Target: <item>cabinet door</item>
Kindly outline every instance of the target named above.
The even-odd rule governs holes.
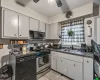
[[[93,80],[93,59],[88,58],[84,58],[84,80]]]
[[[100,44],[100,18],[97,18],[97,43]]]
[[[12,11],[8,10],[3,10],[3,17],[4,15],[3,20],[3,37],[13,38],[17,38],[18,36],[18,14]]]
[[[29,37],[29,17],[25,16],[20,14],[19,17],[19,38],[26,39],[30,38]]]
[[[51,23],[50,30],[50,38],[53,39],[59,39],[59,30],[60,32],[59,27],[61,27],[57,24],[59,23],[53,23],[52,25]]]
[[[57,69],[57,62],[56,57],[52,56],[51,57],[51,68],[56,71]]]
[[[57,71],[67,76],[68,75],[67,72],[68,72],[67,69],[68,69],[67,60],[59,57],[57,59]]]
[[[50,24],[46,24],[46,39],[50,39]]]
[[[30,30],[34,31],[38,31],[39,25],[39,21],[35,19],[31,18],[30,19]]]
[[[80,63],[68,60],[68,77],[69,77],[75,80],[83,80],[83,72],[82,69],[83,71],[82,67],[82,63]]]
[[[41,32],[45,32],[45,28],[46,24],[45,23],[40,21],[39,26],[39,31]]]

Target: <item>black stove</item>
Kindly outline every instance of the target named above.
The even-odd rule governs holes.
[[[14,72],[12,79],[13,80],[37,80],[36,75],[36,55],[34,54],[20,55],[20,57],[17,53],[17,55],[12,55],[14,54],[10,55],[10,64],[12,65],[13,69],[13,74]]]

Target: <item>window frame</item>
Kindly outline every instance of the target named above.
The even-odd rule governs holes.
[[[70,21],[66,21],[61,23],[61,44],[62,44],[62,46],[67,46],[67,45],[80,45],[81,43],[85,43],[85,29],[84,29],[84,19],[82,18],[82,19],[77,19],[77,20],[70,20]],[[62,30],[63,28],[69,27],[71,30],[73,26],[75,28],[75,26],[77,26],[80,25],[81,27],[79,27],[79,32],[81,32],[80,30],[82,30],[82,33],[79,33],[80,34],[80,37],[81,37],[82,34],[82,38],[79,38],[79,41],[76,41],[76,42],[75,41],[68,41],[68,40],[66,40],[66,38],[65,39],[66,42],[63,42],[64,40],[62,40],[62,33],[64,32]],[[77,38],[74,38],[73,40],[76,39],[78,40]],[[75,34],[76,34],[76,32],[78,32],[78,31],[75,31]],[[82,29],[81,28],[82,27]],[[82,41],[82,40],[84,40]],[[76,35],[75,35],[76,36]],[[71,40],[71,39],[70,39]]]

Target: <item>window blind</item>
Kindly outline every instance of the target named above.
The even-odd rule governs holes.
[[[62,45],[72,44],[76,44],[80,43],[85,42],[84,35],[84,19],[82,18],[83,19],[72,20],[64,22],[61,23],[62,26],[61,31],[61,39]],[[68,30],[72,30],[74,32],[74,36],[70,37],[68,35]]]

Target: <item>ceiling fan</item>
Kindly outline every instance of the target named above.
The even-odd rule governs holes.
[[[62,4],[61,0],[56,0],[57,6],[60,7],[62,6]],[[33,2],[37,3],[38,2],[40,1],[38,0],[33,0]],[[50,1],[51,0],[49,0],[49,1]]]
[[[66,15],[65,14],[66,18],[70,18],[72,16],[72,12],[69,8],[68,4],[67,4],[66,0],[55,0],[58,7],[61,7],[62,12],[67,14]],[[38,2],[40,1],[38,0],[33,0],[33,2],[37,3]],[[51,0],[52,1],[54,0]],[[49,0],[49,1],[50,1],[50,0]]]
[[[58,7],[60,7],[63,13],[66,13],[66,17],[69,18],[72,16],[72,12],[71,12],[66,0],[55,0]],[[37,3],[41,0],[15,0],[17,4],[22,5],[20,6],[25,6],[31,1],[35,2],[33,3]],[[55,1],[53,0],[47,0],[50,1]]]

